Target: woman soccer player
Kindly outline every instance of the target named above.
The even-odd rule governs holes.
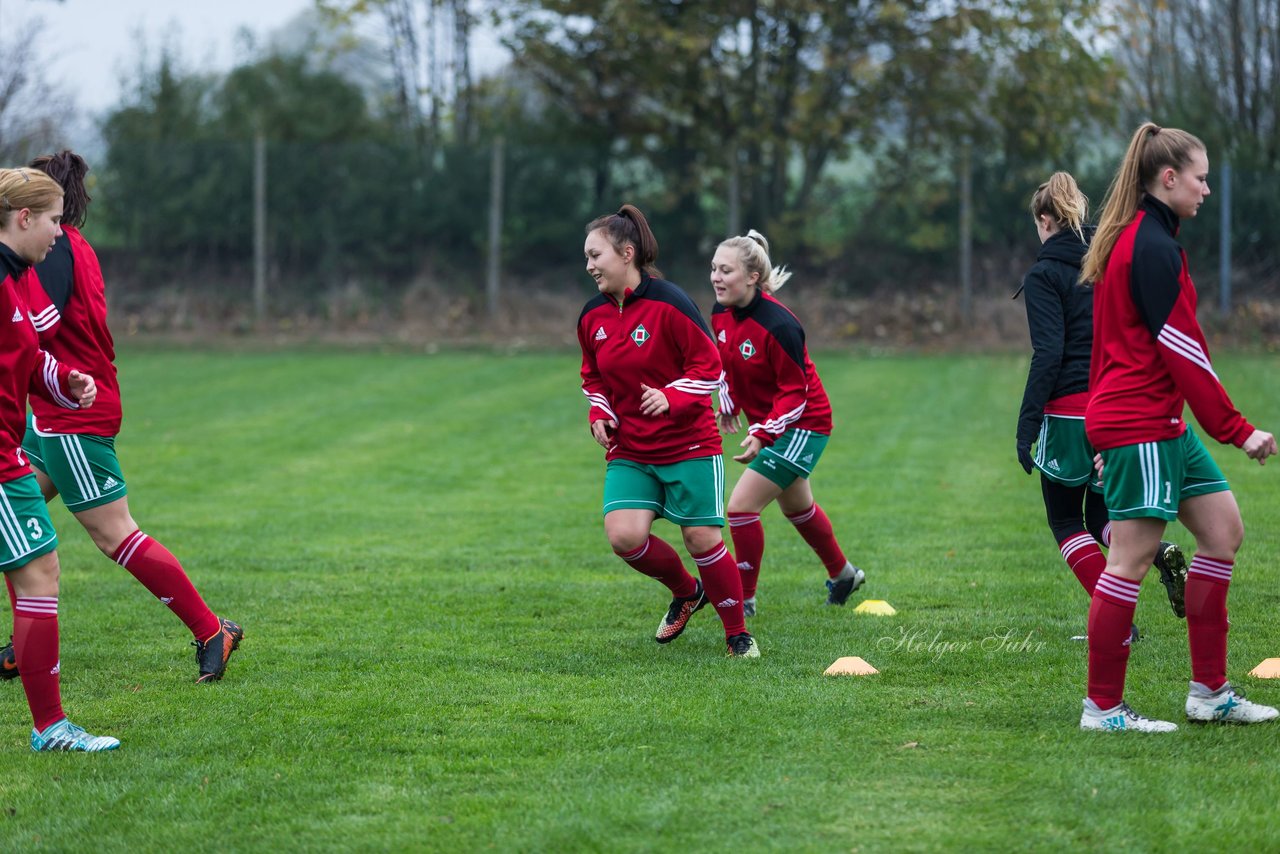
[[[605,449],[604,531],[615,553],[636,570],[665,584],[673,598],[655,634],[659,643],[669,643],[683,632],[691,616],[710,600],[724,626],[729,657],[759,657],[759,649],[744,623],[741,580],[733,558],[724,544],[723,459],[710,398],[721,380],[721,363],[709,330],[691,299],[655,269],[658,245],[642,212],[626,204],[615,214],[599,217],[587,226],[584,247],[586,266],[600,293],[586,304],[576,326],[582,353],[582,388],[590,404],[588,419],[593,438]],[[699,568],[700,582],[687,573],[676,551],[650,531],[658,515],[681,527],[684,544]]]
[[[0,565],[11,592],[14,626],[13,647],[32,718],[31,747],[37,751],[69,750],[91,752],[118,748],[117,738],[91,735],[69,721],[61,705],[58,615],[59,564],[56,552],[57,539],[40,490],[20,447],[29,390],[59,406],[71,408],[92,406],[97,388],[92,376],[75,371],[39,349],[37,332],[26,303],[23,279],[32,265],[44,259],[59,234],[63,193],[58,184],[40,171],[8,168],[0,172],[0,310],[9,329],[0,339],[0,530]]]
[[[65,410],[38,398],[32,400],[33,415],[22,442],[46,501],[58,494],[103,553],[125,568],[185,623],[193,636],[200,684],[222,678],[229,657],[244,636],[240,626],[211,612],[178,561],[162,544],[142,532],[130,513],[125,478],[114,448],[123,415],[109,328],[103,278],[96,254],[80,232],[90,199],[83,182],[88,169],[84,160],[70,150],[36,158],[31,165],[48,173],[65,190],[63,233],[46,259],[35,267],[35,276],[28,276],[28,299],[43,347],[60,360],[83,368],[96,378],[100,395],[93,410]]]
[[[1196,318],[1197,297],[1184,251],[1176,241],[1181,219],[1194,217],[1209,191],[1207,149],[1199,139],[1184,131],[1146,123],[1137,129],[1109,190],[1098,231],[1083,262],[1081,281],[1096,283],[1090,397],[1086,412],[1086,431],[1091,444],[1100,451],[1105,500],[1113,528],[1107,566],[1094,588],[1088,626],[1088,686],[1080,725],[1083,730],[1175,731],[1176,724],[1141,716],[1123,701],[1130,629],[1141,582],[1155,554],[1168,521],[1178,518],[1196,539],[1196,552],[1189,567],[1185,595],[1192,677],[1184,710],[1189,721],[1255,723],[1280,717],[1276,709],[1247,700],[1227,681],[1227,595],[1244,530],[1239,508],[1222,473],[1181,415],[1188,403],[1202,428],[1220,442],[1235,445],[1260,463],[1278,451],[1274,435],[1254,427],[1236,410],[1212,367],[1204,337]]]
[[[711,318],[725,373],[718,423],[725,433],[737,433],[740,413],[747,417],[747,433],[734,460],[748,466],[735,486],[728,505],[729,525],[741,572],[747,616],[755,615],[757,586],[764,549],[764,532],[759,518],[763,509],[776,500],[784,514],[819,557],[827,571],[827,605],[843,605],[865,579],[865,573],[847,560],[834,535],[830,521],[814,498],[809,479],[832,432],[832,408],[806,347],[804,330],[798,319],[772,295],[790,279],[790,273],[771,264],[766,238],[752,229],[746,236],[731,237],[719,244],[712,262],[710,278],[717,302]]]
[[[1070,173],[1057,172],[1034,192],[1029,207],[1042,244],[1037,261],[1024,278],[1019,293],[1023,294],[1033,352],[1017,426],[1017,459],[1029,475],[1038,468],[1049,527],[1065,561],[1090,596],[1107,563],[1099,545],[1109,543],[1108,518],[1100,487],[1089,483],[1094,477],[1093,450],[1085,434],[1084,418],[1088,397],[1090,354],[1093,337],[1093,290],[1080,282],[1080,267],[1093,229],[1086,230],[1088,203]],[[1176,543],[1162,542],[1154,560],[1176,616],[1182,617],[1187,562]],[[1140,637],[1136,626],[1132,626],[1131,642]]]

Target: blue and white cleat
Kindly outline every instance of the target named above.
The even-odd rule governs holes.
[[[1248,700],[1228,682],[1212,693],[1202,683],[1191,681],[1185,709],[1188,720],[1194,722],[1215,722],[1245,724],[1265,722],[1280,717],[1280,710]]]
[[[1108,731],[1170,732],[1178,730],[1175,723],[1147,718],[1137,713],[1126,703],[1122,703],[1110,709],[1101,709],[1090,699],[1086,698],[1083,702],[1083,709],[1080,725],[1081,730]]]
[[[51,725],[42,732],[32,729],[31,744],[33,751],[66,751],[97,752],[119,748],[120,744],[118,739],[107,736],[92,736],[83,729],[64,718],[62,721]]]

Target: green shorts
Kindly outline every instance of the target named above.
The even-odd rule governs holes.
[[[27,428],[21,447],[33,466],[48,476],[58,491],[66,507],[74,513],[115,501],[127,494],[125,479],[114,449],[114,438],[82,434],[57,434],[38,432],[34,429],[32,417],[28,415]]]
[[[1053,481],[1069,486],[1076,486],[1087,483],[1095,486],[1097,478],[1093,460],[1095,452],[1086,435],[1084,417],[1050,415],[1044,416],[1034,455],[1034,463],[1044,476]]]
[[[29,474],[0,485],[0,567],[0,571],[6,572],[18,569],[40,556],[56,549],[57,539],[47,508],[35,476]]]
[[[1218,467],[1189,425],[1181,437],[1169,440],[1128,445],[1104,451],[1103,495],[1111,519],[1157,518],[1169,521],[1176,519],[1181,500],[1194,496],[1230,490],[1229,484]]]
[[[765,448],[748,464],[748,468],[767,478],[785,490],[798,478],[809,478],[829,440],[829,436],[802,429],[785,431],[771,446]]]
[[[604,487],[603,514],[622,509],[650,509],[680,527],[715,526],[723,527],[725,523],[724,480],[723,456],[715,455],[664,465],[643,464],[627,460],[612,460],[607,465]]]

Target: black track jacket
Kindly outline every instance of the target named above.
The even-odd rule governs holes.
[[[1035,440],[1040,430],[1046,404],[1051,400],[1088,390],[1093,329],[1093,290],[1078,283],[1081,263],[1088,245],[1072,229],[1066,227],[1042,243],[1036,262],[1023,280],[1023,292],[1033,353],[1017,425],[1017,440],[1029,444]],[[1086,229],[1085,238],[1091,238],[1093,229]]]

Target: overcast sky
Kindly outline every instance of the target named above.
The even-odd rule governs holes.
[[[43,71],[74,95],[81,110],[96,115],[119,103],[123,94],[121,80],[134,76],[140,49],[145,45],[153,64],[160,46],[175,44],[187,70],[227,70],[239,59],[236,36],[243,27],[251,30],[261,45],[268,36],[314,5],[312,0],[61,0],[0,0],[0,26],[11,32],[17,25],[39,18],[45,25],[39,44],[48,62]],[[475,34],[472,57],[474,70],[481,74],[501,64],[503,53],[490,33],[482,31]]]
[[[81,108],[98,113],[120,101],[121,77],[135,70],[138,47],[145,43],[153,55],[162,44],[176,43],[185,62],[195,69],[228,69],[236,59],[235,33],[246,26],[261,38],[312,6],[312,0],[62,0],[0,0],[0,25],[8,29],[36,17],[44,20],[45,28],[39,43],[51,62],[46,66],[52,77],[74,93]]]

